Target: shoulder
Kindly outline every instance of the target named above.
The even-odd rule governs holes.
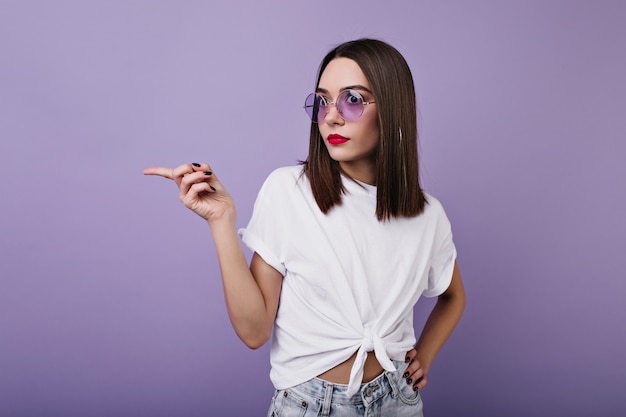
[[[278,168],[271,172],[265,181],[262,188],[266,192],[279,191],[283,191],[296,186],[304,180],[306,180],[306,177],[303,173],[302,166],[286,166]]]
[[[286,166],[278,168],[271,172],[268,177],[266,181],[281,181],[297,179],[302,175],[302,166],[297,165],[295,166]]]
[[[265,182],[265,184],[278,184],[283,185],[294,184],[298,182],[301,178],[306,178],[303,172],[302,166],[284,166],[276,169],[270,173]]]
[[[424,192],[424,193],[426,200],[426,204],[424,210],[424,212],[428,212],[435,213],[443,212],[444,210],[442,203],[434,196],[428,193]]]
[[[433,220],[438,219],[438,220],[447,218],[446,212],[443,205],[439,199],[428,193],[425,193],[426,200],[427,202],[425,206],[424,211],[422,214],[424,217]]]
[[[443,228],[447,229],[451,227],[450,221],[444,208],[441,202],[437,198],[427,193],[425,194],[427,201],[423,215],[424,215],[426,221],[434,225],[437,225],[437,229],[443,227]]]

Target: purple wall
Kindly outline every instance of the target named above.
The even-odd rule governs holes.
[[[618,1],[338,2],[268,2],[134,1],[0,1],[0,416],[221,416],[264,415],[271,395],[267,347],[251,352],[236,338],[226,315],[214,250],[208,227],[178,202],[176,188],[164,180],[141,175],[143,167],[207,160],[237,200],[240,226],[246,225],[258,188],[271,169],[295,163],[306,156],[308,123],[300,104],[313,85],[316,68],[324,53],[336,43],[361,36],[385,38],[404,54],[414,71],[420,108],[424,185],[443,202],[452,221],[470,303],[459,327],[434,364],[423,396],[428,416],[626,416],[625,275],[621,255],[626,246],[626,163],[626,3]],[[419,323],[432,304],[428,300],[415,311]]]

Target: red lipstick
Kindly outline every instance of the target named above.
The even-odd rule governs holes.
[[[342,136],[334,133],[329,135],[327,139],[329,144],[333,145],[337,145],[342,144],[348,141],[349,139]]]

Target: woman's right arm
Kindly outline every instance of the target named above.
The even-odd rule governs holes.
[[[261,346],[269,339],[277,311],[283,276],[255,253],[248,267],[236,229],[236,212],[233,200],[207,164],[186,164],[173,169],[160,167],[144,169],[144,174],[161,176],[173,180],[180,189],[179,197],[183,204],[205,219],[209,224],[215,245],[221,272],[227,310],[232,324],[238,336],[249,347],[255,349]]]

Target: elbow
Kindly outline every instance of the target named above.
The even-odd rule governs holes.
[[[269,340],[270,335],[263,333],[254,333],[256,334],[243,335],[239,335],[240,338],[245,345],[249,348],[253,350],[259,349],[261,347]]]
[[[263,346],[265,343],[265,341],[261,340],[242,339],[242,340],[247,347],[252,350],[256,350]]]
[[[459,290],[461,291],[457,291],[448,298],[447,300],[457,306],[457,308],[461,310],[462,312],[465,308],[467,303],[467,297],[465,292],[464,289]]]
[[[457,264],[455,263],[451,281],[449,286],[443,294],[439,296],[439,301],[449,305],[453,306],[461,312],[463,312],[466,306],[467,301],[467,297]]]
[[[456,294],[452,295],[440,296],[437,301],[437,304],[443,307],[457,311],[460,316],[465,309],[467,300],[465,294]]]
[[[454,303],[458,305],[458,307],[462,310],[464,310],[467,302],[467,297],[465,292],[463,288],[461,290],[454,293],[451,298]]]
[[[465,309],[467,302],[467,297],[464,289],[461,287],[453,290],[447,291],[443,294],[438,297],[437,303],[446,308],[452,311],[456,311],[458,316],[461,316]]]

